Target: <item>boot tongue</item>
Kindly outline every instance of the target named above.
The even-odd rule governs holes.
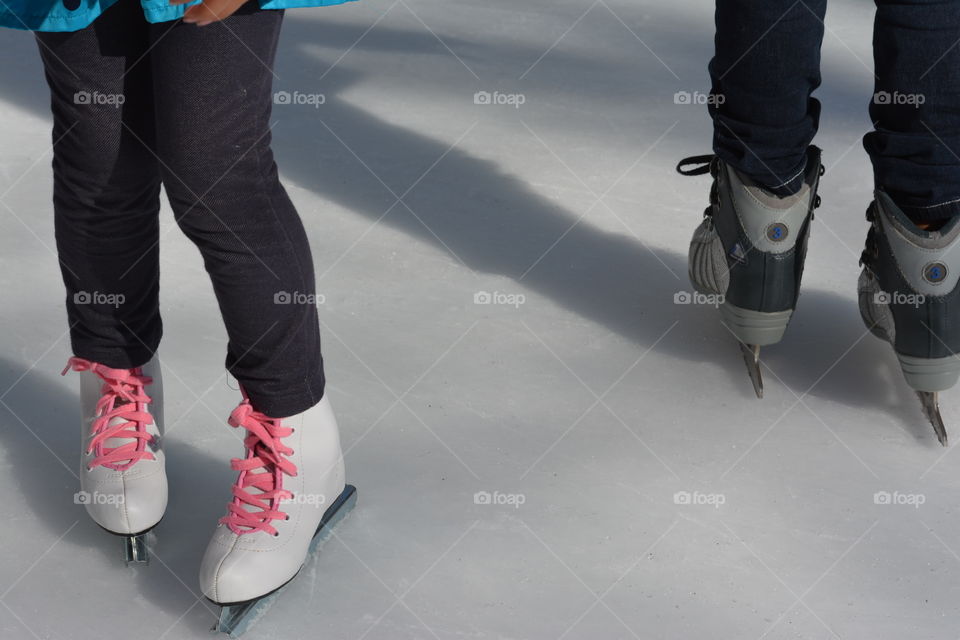
[[[241,508],[252,514],[258,514],[263,513],[263,509],[246,503],[245,502],[241,504]],[[246,490],[248,494],[255,498],[262,499],[261,495],[266,492],[254,486],[249,486]],[[262,468],[259,468],[253,471],[253,473],[258,473],[262,472]]]
[[[115,449],[124,445],[137,443],[138,438],[118,437],[112,437],[104,440],[102,444],[104,449]],[[107,424],[108,429],[133,422],[122,416],[117,416],[110,419]],[[115,409],[125,409],[131,411],[136,410],[136,404],[125,401],[118,398]],[[115,464],[121,465],[128,464],[131,459],[117,461]],[[129,424],[124,431],[134,429],[133,424]]]
[[[247,475],[257,474],[258,478],[263,477],[258,474],[268,473],[272,476],[276,470],[275,465],[268,463],[267,466],[258,467],[251,470],[247,471]],[[264,499],[260,497],[269,490],[276,489],[276,482],[271,489],[266,490],[254,485],[247,486],[245,490],[250,495],[259,499]],[[246,511],[253,514],[258,514],[263,512],[263,510],[253,505],[242,503],[241,507]],[[256,455],[262,447],[262,445],[257,447],[254,453]]]

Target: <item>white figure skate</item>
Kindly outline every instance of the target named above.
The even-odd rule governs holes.
[[[160,369],[156,357],[141,367],[130,369],[113,369],[85,359],[72,357],[62,374],[72,370],[80,373],[81,437],[80,491],[76,501],[82,503],[93,520],[106,531],[123,537],[125,558],[128,563],[148,563],[145,535],[162,519],[167,503],[168,493],[164,454],[162,448],[163,419],[162,414],[163,396]]]
[[[232,414],[228,423],[247,430],[245,458],[232,460],[232,468],[239,472],[227,515],[221,518],[204,555],[200,571],[200,586],[207,598],[222,607],[217,629],[235,638],[249,628],[271,605],[280,589],[295,577],[311,553],[331,535],[332,528],[351,510],[356,501],[356,489],[346,484],[337,424],[328,400],[324,398],[317,406],[290,418],[276,419],[255,411],[246,397]]]

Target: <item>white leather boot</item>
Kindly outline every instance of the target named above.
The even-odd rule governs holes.
[[[162,441],[163,422],[162,411],[163,399],[161,373],[156,357],[144,366],[133,369],[114,369],[84,359],[72,357],[63,373],[72,369],[80,373],[81,435],[81,463],[80,470],[81,490],[77,497],[97,524],[111,533],[132,537],[140,535],[154,527],[163,516],[167,502],[168,492]]]
[[[200,569],[200,585],[203,593],[213,602],[224,606],[221,623],[231,615],[227,610],[233,605],[234,613],[282,587],[298,573],[317,540],[328,536],[330,527],[351,508],[356,497],[353,488],[346,486],[338,428],[329,402],[325,396],[320,403],[305,412],[289,418],[275,419],[254,410],[246,398],[232,413],[228,423],[247,430],[245,458],[232,460],[232,468],[240,473],[233,487],[233,499],[228,506],[228,514],[220,520],[207,547]],[[228,628],[221,625],[221,630],[232,631],[235,626],[231,623]]]

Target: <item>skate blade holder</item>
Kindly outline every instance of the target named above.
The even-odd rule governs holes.
[[[220,632],[237,639],[253,626],[269,609],[286,586],[295,579],[297,575],[273,591],[259,598],[245,602],[221,606],[219,618],[211,628],[211,632]],[[310,544],[307,561],[332,535],[334,529],[353,509],[357,500],[357,492],[354,486],[346,485],[345,489],[324,515]]]
[[[124,559],[127,566],[144,566],[149,565],[149,556],[145,539],[146,533],[130,536],[124,536],[123,541]]]

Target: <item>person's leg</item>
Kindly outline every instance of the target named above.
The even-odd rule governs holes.
[[[201,252],[212,281],[229,336],[227,366],[241,384],[246,397],[230,415],[229,424],[245,431],[244,454],[230,463],[238,473],[227,509],[213,532],[200,565],[199,584],[204,596],[224,607],[218,629],[233,634],[255,619],[258,607],[243,604],[263,598],[295,577],[313,547],[356,501],[356,493],[346,482],[337,424],[324,385],[312,259],[303,225],[279,181],[269,142],[272,69],[283,14],[261,10],[254,1],[221,22],[200,28],[186,23],[153,26],[152,63],[154,67],[159,149],[165,186],[179,224]]]
[[[229,335],[227,367],[243,386],[255,409],[273,417],[287,417],[304,411],[320,401],[325,391],[311,251],[301,220],[280,183],[270,146],[272,67],[283,15],[278,11],[261,11],[255,3],[248,3],[226,21],[201,28],[181,23],[154,25],[151,32],[158,132],[158,151],[162,161],[163,181],[178,223],[202,253]]]
[[[154,355],[162,333],[158,302],[159,281],[158,224],[160,176],[151,147],[154,135],[150,66],[142,59],[147,47],[146,25],[138,2],[125,0],[110,8],[90,27],[73,33],[37,33],[38,43],[52,97],[54,201],[56,242],[67,295],[66,302],[74,355],[118,370],[142,366]]]
[[[915,222],[933,222],[945,220],[960,214],[960,48],[956,44],[960,31],[960,3],[941,0],[877,0],[877,11],[874,30],[875,94],[870,106],[870,115],[876,129],[865,136],[864,145],[872,160],[877,188],[889,194],[894,202]]]
[[[123,536],[128,561],[145,561],[144,534],[162,519],[168,498],[163,441],[163,397],[160,367],[154,355],[162,334],[158,305],[158,226],[160,175],[152,150],[154,130],[150,68],[143,60],[148,45],[146,23],[137,0],[120,0],[89,27],[72,33],[39,33],[37,39],[52,97],[54,202],[56,242],[65,286],[73,354],[65,368],[79,372],[81,443],[80,489],[91,497],[84,504],[93,521],[108,531]]]
[[[811,144],[819,122],[819,102],[810,96],[820,83],[819,62],[826,0],[795,2],[791,0],[716,0],[716,53],[709,66],[712,81],[710,111],[714,124],[714,155],[682,159],[677,171],[690,176],[710,172],[714,180],[708,208],[691,241],[688,262],[690,280],[698,293],[712,296],[726,328],[738,339],[756,395],[763,397],[760,348],[778,343],[784,336],[798,301],[813,210],[820,204],[817,189],[822,172],[820,150]]]
[[[820,85],[820,56],[826,0],[799,2],[792,0],[716,0],[715,56],[709,66],[712,83],[711,115],[714,121],[714,151],[719,158],[758,184],[777,195],[784,196],[796,193],[803,185],[807,150],[819,126],[820,103],[810,95]]]
[[[875,335],[892,343],[907,383],[919,393],[926,414],[942,444],[946,445],[948,434],[939,412],[937,392],[953,387],[960,378],[960,243],[960,102],[960,50],[956,47],[960,28],[960,4],[954,0],[877,0],[874,40],[876,91],[869,110],[876,129],[865,136],[864,145],[872,160],[875,177],[875,199],[866,213],[871,225],[862,257],[863,271],[858,282],[859,307],[865,323]]]

